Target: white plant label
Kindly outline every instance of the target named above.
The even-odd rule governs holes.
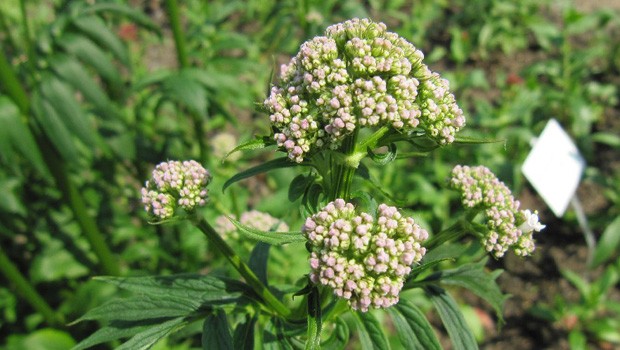
[[[550,119],[524,162],[522,169],[525,176],[557,217],[562,217],[576,190],[585,166],[585,162],[574,143],[556,120]]]

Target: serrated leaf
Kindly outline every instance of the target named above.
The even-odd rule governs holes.
[[[100,46],[104,47],[108,50],[124,65],[128,67],[130,64],[129,55],[125,46],[118,36],[110,29],[100,17],[96,16],[80,16],[72,18],[72,24],[89,37]]]
[[[177,274],[179,275],[163,276],[131,277],[95,277],[96,280],[100,280],[115,285],[119,288],[156,297],[160,296],[164,297],[168,296],[186,299],[194,299],[203,302],[231,302],[236,300],[243,295],[243,292],[249,290],[248,286],[241,282],[221,277],[216,277],[207,275],[189,274]]]
[[[111,300],[89,311],[73,323],[76,323],[87,320],[110,321],[138,321],[150,319],[157,319],[179,317],[186,316],[196,310],[203,305],[200,299],[191,299],[175,297],[167,297],[161,296],[153,297],[145,295]]]
[[[335,321],[335,327],[332,333],[328,339],[321,345],[323,350],[339,350],[344,349],[349,340],[349,329],[345,321],[338,317]]]
[[[6,97],[0,95],[0,124],[2,127],[0,130],[1,143],[7,143],[6,150],[3,150],[3,157],[12,153],[9,148],[15,148],[43,177],[49,177],[50,173],[44,161],[34,137],[30,130],[22,119],[19,111],[15,105]]]
[[[237,146],[230,151],[226,155],[223,159],[224,160],[234,153],[241,151],[262,149],[275,144],[275,142],[268,137],[256,137]]]
[[[606,227],[597,244],[594,252],[592,261],[590,265],[591,268],[597,267],[606,261],[620,250],[620,216],[618,216]]]
[[[353,312],[356,321],[361,348],[366,350],[381,349],[390,349],[390,345],[381,325],[375,317],[369,312],[361,313],[363,312]]]
[[[110,325],[102,327],[72,348],[72,350],[79,350],[91,348],[95,345],[108,342],[119,339],[131,337],[153,326],[152,322],[151,324],[140,322],[112,322]],[[157,320],[155,324],[159,324],[162,320]]]
[[[322,325],[321,302],[318,287],[314,286],[308,296],[307,334],[307,338],[305,346],[305,350],[311,350],[320,349]]]
[[[82,62],[92,67],[98,75],[99,75],[116,89],[120,90],[123,83],[119,72],[116,68],[112,61],[101,48],[100,48],[92,41],[86,37],[68,33],[66,33],[58,42],[61,47],[67,52],[76,57]]]
[[[307,188],[313,181],[313,177],[300,174],[293,179],[289,185],[288,198],[290,202],[294,202],[299,198],[306,193]]]
[[[429,276],[426,280],[437,280],[444,284],[460,286],[469,290],[487,302],[493,307],[500,322],[503,322],[503,304],[508,297],[502,293],[496,281],[497,277],[502,273],[502,270],[496,270],[490,273],[483,270],[488,259],[486,258],[478,262],[466,264],[454,269],[440,271]]]
[[[423,313],[414,304],[407,300],[401,298],[398,304],[393,307],[387,309],[396,327],[400,341],[404,348],[410,349],[433,350],[441,350],[442,348],[436,335],[432,327]]]
[[[169,320],[149,328],[135,335],[116,349],[117,350],[145,350],[149,348],[161,339],[181,329],[187,325],[188,321],[182,317]]]
[[[292,232],[282,232],[264,231],[244,225],[240,222],[231,217],[227,216],[230,222],[238,229],[240,233],[251,239],[274,245],[280,245],[290,243],[303,242],[307,241],[300,231]]]
[[[99,111],[103,116],[115,113],[115,107],[107,95],[79,62],[65,55],[57,55],[49,59],[50,65],[56,74],[71,85],[75,89],[81,92],[87,100],[91,102]]]
[[[250,350],[254,349],[254,334],[255,326],[258,319],[258,316],[251,317],[247,314],[245,321],[238,324],[233,334],[233,349],[239,349]]]
[[[223,192],[232,184],[255,175],[267,172],[278,169],[293,167],[298,166],[307,166],[310,164],[302,163],[296,163],[290,160],[286,157],[280,157],[282,158],[277,158],[258,165],[249,169],[247,169],[233,176],[227,180],[223,186],[222,191]]]
[[[139,25],[155,32],[161,35],[161,30],[157,24],[152,21],[150,17],[141,12],[122,4],[109,2],[101,2],[87,7],[83,10],[82,15],[104,12],[112,12],[120,15]]]
[[[162,83],[162,88],[165,98],[169,99],[178,103],[185,107],[194,114],[200,117],[206,116],[208,103],[207,94],[203,87],[195,81],[181,74],[175,74],[167,77]]]
[[[471,350],[479,348],[474,336],[466,322],[458,306],[452,297],[443,289],[436,287],[429,287],[424,289],[435,307],[449,335],[453,345],[453,350]]]
[[[38,94],[34,94],[32,102],[33,112],[38,124],[65,161],[69,163],[77,163],[79,159],[78,152],[76,148],[71,134],[59,116],[57,111],[52,107],[50,103],[44,100],[38,95]]]
[[[215,349],[230,350],[234,349],[233,344],[233,339],[230,330],[226,315],[223,310],[217,310],[207,316],[203,324],[202,343],[202,348],[206,350]]]
[[[96,143],[97,134],[94,127],[90,122],[88,117],[83,111],[75,98],[74,94],[68,85],[55,78],[44,79],[41,83],[40,89],[42,96],[55,110],[68,131],[69,131],[79,139],[87,146],[93,147]]]
[[[250,268],[261,282],[268,287],[267,272],[267,266],[269,255],[271,245],[263,242],[258,242],[255,246],[251,253],[250,258],[248,263]]]

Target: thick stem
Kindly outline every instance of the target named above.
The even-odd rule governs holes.
[[[335,188],[332,199],[341,198],[347,201],[350,199],[350,190],[356,168],[352,164],[348,164],[346,161],[335,166],[337,167],[336,171]],[[347,157],[351,155],[355,152],[355,146],[358,134],[356,129],[353,134],[347,137],[344,141],[341,150],[342,153]]]
[[[18,294],[34,308],[38,312],[41,314],[49,325],[56,327],[62,326],[64,322],[59,314],[56,314],[43,298],[22,274],[6,255],[1,246],[0,247],[0,270],[5,276],[14,286]]]
[[[85,203],[77,187],[71,180],[65,163],[57,150],[45,134],[39,134],[33,127],[31,121],[27,119],[26,123],[33,135],[36,135],[36,140],[44,160],[63,196],[73,213],[76,220],[98,258],[104,273],[111,275],[120,275],[120,269],[117,261],[108,247],[94,220],[87,211]],[[0,54],[0,79],[8,94],[24,116],[28,116],[30,111],[29,99],[4,55]]]
[[[261,282],[248,265],[244,263],[241,259],[233,250],[219,235],[207,221],[203,219],[199,219],[193,223],[205,234],[211,245],[212,243],[218,251],[228,259],[228,260],[244,279],[249,286],[259,295],[266,305],[283,317],[286,318],[290,315],[290,310],[272,294],[270,290]]]

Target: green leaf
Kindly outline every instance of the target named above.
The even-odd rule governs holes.
[[[96,72],[99,75],[118,90],[120,90],[123,84],[119,71],[116,68],[111,59],[107,56],[105,52],[89,39],[85,37],[69,33],[62,36],[59,40],[59,43],[64,50],[77,58],[84,63],[92,67]]]
[[[143,27],[155,32],[161,36],[161,28],[146,15],[140,11],[135,10],[125,5],[111,2],[102,2],[91,6],[86,7],[80,16],[102,12],[112,12],[120,15]]]
[[[200,117],[204,117],[207,113],[207,108],[208,104],[207,93],[199,83],[186,76],[179,74],[175,74],[167,77],[162,83],[162,87],[165,97],[180,104],[188,109],[194,114]]]
[[[79,161],[78,151],[75,145],[71,134],[59,116],[57,111],[52,107],[50,103],[42,99],[38,93],[35,93],[32,100],[33,113],[39,125],[56,149],[67,162],[75,164]]]
[[[311,183],[313,183],[314,179],[311,175],[308,176],[301,174],[293,179],[289,185],[288,198],[290,202],[294,202],[304,194]]]
[[[245,142],[237,146],[225,155],[224,160],[230,156],[230,155],[239,151],[255,150],[262,149],[275,144],[275,142],[269,137],[259,137],[255,137],[255,138]]]
[[[598,132],[591,135],[591,140],[595,142],[601,143],[607,145],[611,147],[620,148],[620,138],[617,134],[604,132]]]
[[[93,147],[96,143],[97,134],[93,125],[83,111],[75,98],[74,93],[67,84],[62,82],[58,79],[54,78],[46,79],[41,82],[40,90],[42,95],[45,99],[54,109],[58,114],[66,128],[69,131],[79,139],[87,146]]]
[[[7,97],[0,96],[0,125],[3,125],[0,129],[0,142],[7,142],[9,146],[16,149],[42,176],[49,177],[50,173],[44,162],[38,146],[34,137],[30,130],[26,125],[26,121],[22,119],[18,109]],[[2,152],[4,156],[12,152],[7,149]]]
[[[321,335],[322,327],[321,302],[318,287],[314,286],[308,296],[307,337],[305,348],[307,350],[321,349]]]
[[[137,321],[150,319],[167,318],[186,316],[199,309],[203,305],[200,299],[194,299],[162,296],[152,297],[144,295],[126,298],[111,300],[89,311],[73,323],[89,320],[110,321]]]
[[[381,325],[375,317],[369,312],[361,313],[363,312],[353,312],[356,321],[361,348],[366,350],[379,349],[390,349],[390,345]]]
[[[241,172],[233,176],[225,182],[221,191],[225,191],[230,185],[239,181],[253,176],[259,174],[267,172],[273,170],[277,169],[293,167],[298,166],[307,166],[310,164],[304,163],[298,163],[291,161],[286,157],[281,157],[266,162]]]
[[[149,348],[161,339],[185,327],[189,323],[184,317],[179,317],[161,323],[145,330],[135,335],[116,349],[117,350],[145,350]]]
[[[280,245],[290,243],[303,242],[307,241],[300,231],[294,232],[283,232],[263,231],[244,225],[240,222],[231,217],[227,216],[227,217],[239,231],[241,233],[247,237],[251,239],[256,240],[270,244],[275,245]]]
[[[620,250],[620,215],[614,219],[612,223],[608,225],[601,236],[594,252],[592,261],[589,267],[593,268],[598,266],[605,262]]]
[[[244,322],[238,324],[234,331],[233,338],[233,349],[254,349],[254,334],[255,326],[258,319],[258,316],[251,317],[248,313]]]
[[[118,36],[117,36],[101,18],[97,16],[80,16],[72,18],[72,23],[81,31],[89,37],[100,46],[105,48],[109,51],[124,65],[128,67],[130,64],[129,54],[125,46]]]
[[[507,141],[503,139],[488,139],[472,137],[467,136],[457,135],[455,138],[454,144],[477,144],[498,143],[502,143]]]
[[[100,88],[98,84],[81,64],[75,60],[63,54],[54,56],[49,59],[50,65],[56,74],[69,84],[75,89],[81,92],[87,100],[91,102],[104,116],[108,113],[115,112],[115,107],[104,91]]]
[[[570,347],[571,350],[586,350],[588,349],[587,344],[587,338],[584,333],[578,330],[574,330],[569,333],[568,339]]]
[[[437,310],[442,321],[451,339],[454,350],[467,350],[478,349],[478,345],[458,306],[452,297],[443,289],[436,287],[429,287],[424,289]]]
[[[503,322],[503,304],[508,297],[502,293],[496,281],[497,277],[502,273],[502,270],[498,270],[488,273],[484,270],[485,265],[488,259],[486,258],[478,262],[466,264],[454,269],[441,271],[435,273],[427,278],[427,280],[438,280],[443,284],[460,286],[469,290],[487,302],[493,307],[500,322]]]
[[[129,277],[95,277],[96,280],[100,280],[115,285],[119,288],[156,297],[173,297],[185,299],[194,299],[203,302],[232,302],[241,297],[244,291],[248,291],[249,287],[241,282],[220,277],[216,277],[207,275],[191,274],[177,274],[179,275],[163,276]]]
[[[258,242],[252,251],[250,257],[249,262],[249,266],[251,269],[262,283],[267,286],[268,285],[267,274],[267,266],[269,255],[271,245],[263,242]]]
[[[217,310],[207,316],[203,324],[202,343],[202,348],[206,350],[213,349],[220,349],[224,350],[228,349],[233,350],[233,339],[231,335],[229,326],[226,315],[223,310]]]
[[[335,328],[330,336],[322,345],[322,350],[340,350],[345,348],[349,340],[349,329],[345,321],[340,317],[335,320]]]
[[[158,319],[159,320],[148,320],[137,322],[122,322],[120,321],[112,322],[108,325],[100,328],[95,332],[75,346],[72,350],[78,350],[91,348],[95,345],[116,340],[119,339],[131,337],[152,327],[161,323],[163,321]]]
[[[400,341],[404,348],[411,349],[434,350],[434,349],[441,350],[442,348],[432,327],[425,316],[414,304],[407,300],[401,298],[398,304],[393,307],[387,309],[396,327]]]

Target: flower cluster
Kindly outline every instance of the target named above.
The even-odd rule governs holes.
[[[146,211],[159,219],[166,219],[172,217],[176,208],[179,207],[189,212],[198,206],[202,206],[206,203],[208,196],[206,187],[211,179],[210,172],[195,161],[191,160],[189,161],[173,161],[163,162],[157,165],[153,171],[151,180],[146,181],[145,187],[141,189],[142,199]]]
[[[280,82],[274,86],[264,104],[269,112],[277,145],[285,150],[292,161],[300,162],[314,152],[327,148],[336,149],[342,144],[343,139],[357,128],[387,126],[404,133],[421,130],[441,144],[454,142],[454,136],[465,124],[463,113],[449,89],[448,82],[423,64],[423,54],[404,38],[386,30],[385,24],[373,22],[367,19],[354,19],[328,27],[325,36],[316,37],[302,44],[297,55],[281,68]]]
[[[532,236],[534,231],[538,232],[546,226],[539,224],[537,212],[533,213],[529,210],[519,210],[520,205],[519,201],[515,200],[511,192],[506,185],[502,182],[487,168],[483,166],[472,167],[457,165],[452,171],[451,186],[461,192],[461,196],[463,205],[470,208],[477,208],[483,210],[486,216],[486,225],[488,229],[482,241],[483,246],[496,257],[502,257],[508,249],[512,247],[517,255],[526,256],[532,253],[535,248],[534,241]]]
[[[263,231],[288,232],[289,228],[286,223],[266,213],[255,210],[251,210],[240,214],[239,222],[243,225]],[[215,221],[215,229],[224,237],[228,237],[232,239],[238,239],[239,235],[236,227],[225,215],[219,215]]]
[[[310,278],[313,283],[329,286],[336,296],[346,299],[352,308],[364,312],[368,311],[370,307],[383,308],[396,304],[406,276],[410,273],[412,264],[420,261],[427,250],[420,244],[428,238],[428,233],[418,225],[409,217],[405,217],[394,207],[383,204],[379,206],[376,218],[367,213],[356,213],[354,206],[341,199],[336,199],[306,221],[302,229],[312,248],[310,260],[311,271]]]

